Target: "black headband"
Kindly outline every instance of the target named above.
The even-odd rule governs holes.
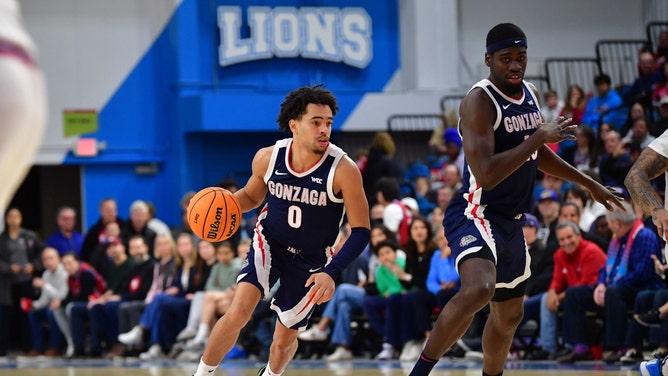
[[[505,48],[514,47],[518,46],[527,47],[527,38],[517,37],[515,38],[511,38],[505,39],[495,42],[491,44],[486,47],[487,53],[492,54],[497,51]]]

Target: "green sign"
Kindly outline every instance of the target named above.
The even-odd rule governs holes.
[[[98,129],[98,115],[96,110],[63,110],[63,124],[64,136],[67,137],[96,132]]]

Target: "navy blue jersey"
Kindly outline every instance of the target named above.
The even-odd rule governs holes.
[[[480,187],[465,158],[465,162],[463,174],[463,185],[459,195],[454,196],[453,201],[460,201],[456,207],[465,207],[465,213],[469,218],[476,217],[484,217],[484,212],[512,218],[530,210],[533,202],[532,192],[533,192],[538,161],[536,152],[521,166],[491,190],[484,190]],[[524,82],[523,87],[523,96],[519,99],[513,99],[504,94],[488,79],[484,79],[475,84],[472,89],[478,87],[485,91],[493,101],[496,109],[496,120],[493,126],[495,142],[495,148],[494,153],[500,153],[515,147],[535,132],[542,120],[539,104],[530,85]]]
[[[318,162],[308,170],[303,172],[296,172],[289,165],[289,151],[293,139],[278,140],[275,145],[264,180],[268,188],[267,203],[258,218],[258,227],[267,240],[282,245],[305,265],[313,265],[324,266],[330,259],[333,254],[332,246],[335,244],[345,212],[343,199],[336,197],[333,191],[333,181],[336,167],[346,152],[331,143]]]

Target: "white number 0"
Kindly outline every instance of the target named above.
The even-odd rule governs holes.
[[[527,161],[536,160],[537,158],[538,150],[536,150],[527,160]],[[529,138],[529,135],[525,135],[524,138],[525,140]]]
[[[300,207],[293,205],[288,208],[288,216],[287,221],[289,225],[293,228],[299,228],[301,227],[302,219],[302,212],[300,208]]]

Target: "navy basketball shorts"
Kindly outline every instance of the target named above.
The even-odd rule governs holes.
[[[452,252],[458,272],[462,262],[470,258],[481,258],[488,259],[496,264],[496,290],[492,301],[502,301],[523,296],[525,292],[526,281],[530,276],[530,257],[522,229],[523,220],[514,220],[487,214],[484,218],[469,216],[462,214],[446,215],[444,220],[445,234]]]
[[[258,236],[256,232],[250,251],[247,256],[247,260],[239,274],[237,282],[247,282],[253,284],[261,291],[263,298],[267,297],[274,284],[280,279],[280,285],[272,298],[271,309],[277,312],[279,321],[287,327],[292,329],[305,330],[315,305],[308,296],[309,287],[304,286],[307,280],[314,271],[322,269],[322,265],[306,265],[300,255],[290,252],[286,247]]]

